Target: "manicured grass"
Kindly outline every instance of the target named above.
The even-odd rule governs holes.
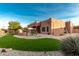
[[[13,37],[12,35],[6,35],[0,38],[0,48],[11,48],[15,50],[19,50],[28,51],[53,51],[61,49],[60,48],[60,44],[61,42],[59,40],[55,39],[48,38],[34,39],[25,39]]]

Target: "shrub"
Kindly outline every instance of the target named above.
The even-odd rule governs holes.
[[[37,35],[37,33],[36,29],[32,29],[31,32],[32,35]]]
[[[62,43],[61,47],[63,52],[65,55],[74,56],[78,56],[79,54],[79,37],[67,37],[69,38],[65,38]]]
[[[28,28],[23,28],[22,30],[25,32],[29,32]]]

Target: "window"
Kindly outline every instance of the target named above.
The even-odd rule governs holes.
[[[42,27],[42,32],[45,32],[45,27]]]
[[[49,27],[47,25],[47,32],[49,32]]]
[[[64,29],[64,33],[68,32],[67,31],[65,27]]]

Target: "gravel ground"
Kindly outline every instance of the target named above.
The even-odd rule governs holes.
[[[23,51],[11,50],[8,49],[7,52],[1,53],[1,49],[2,50],[0,47],[0,56],[63,56],[63,52],[62,54],[61,51],[51,51],[44,53],[46,52],[39,52],[27,51]]]
[[[48,35],[39,34],[34,36],[22,36],[14,35],[15,37],[28,39],[32,39],[43,38],[55,38],[61,40],[67,37],[79,37],[79,33],[74,33],[70,34],[66,34],[62,36],[58,36]]]
[[[49,35],[37,34],[39,35],[31,36],[24,36],[14,35],[14,37],[22,38],[27,39],[33,39],[44,38],[55,38],[60,39],[60,37],[58,36]]]

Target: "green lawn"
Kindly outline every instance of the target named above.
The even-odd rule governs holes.
[[[34,39],[25,39],[13,37],[12,35],[6,35],[0,38],[0,48],[11,48],[15,50],[19,50],[28,51],[53,51],[61,49],[60,48],[60,44],[61,42],[59,40],[55,39],[48,38]]]

